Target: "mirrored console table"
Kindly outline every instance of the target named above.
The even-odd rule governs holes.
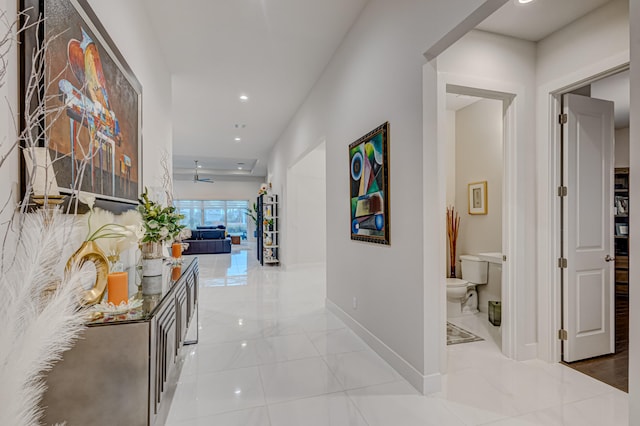
[[[198,269],[198,258],[185,258],[180,270],[166,266],[161,277],[143,277],[141,286],[130,289],[131,296],[142,298],[143,303],[141,307],[131,312],[119,315],[108,315],[88,323],[85,331],[73,348],[64,353],[62,360],[56,364],[46,379],[47,388],[42,403],[45,425],[66,422],[67,426],[80,426],[121,425],[134,426],[163,425],[166,420],[181,368],[178,354],[183,345],[197,343]],[[186,335],[193,318],[196,318],[194,337]]]

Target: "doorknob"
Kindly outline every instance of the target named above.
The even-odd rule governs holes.
[[[614,261],[616,259],[613,257],[611,257],[608,253],[605,257],[605,261],[608,262]]]

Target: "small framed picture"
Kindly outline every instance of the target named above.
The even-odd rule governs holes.
[[[483,182],[470,183],[468,186],[468,213],[472,215],[487,215],[487,181],[481,181]]]
[[[628,224],[624,223],[617,223],[615,224],[616,228],[616,235],[619,236],[628,236],[629,227]]]
[[[628,208],[629,201],[628,197],[624,196],[616,196],[615,198],[615,202],[616,214],[619,215],[628,215],[629,207]]]

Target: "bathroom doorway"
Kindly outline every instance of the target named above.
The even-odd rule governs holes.
[[[440,230],[440,243],[439,260],[441,280],[439,284],[441,305],[440,321],[441,343],[440,370],[446,373],[449,354],[454,346],[446,345],[447,303],[446,278],[449,273],[447,269],[447,231],[446,221],[448,160],[446,106],[447,93],[500,101],[502,108],[502,187],[487,186],[488,195],[497,190],[502,195],[501,206],[501,251],[502,259],[501,290],[500,299],[501,303],[500,346],[494,345],[496,352],[516,361],[535,358],[536,345],[532,341],[533,336],[530,318],[535,307],[531,302],[535,297],[534,288],[531,284],[531,249],[525,242],[531,241],[530,226],[531,209],[517,207],[529,205],[531,192],[524,178],[530,172],[527,143],[530,139],[530,128],[524,114],[516,112],[524,110],[525,87],[510,82],[439,70],[437,74],[438,169],[439,207],[443,218]],[[488,211],[492,210],[492,204],[487,204]],[[468,210],[466,205],[460,209]]]
[[[559,306],[560,316],[561,360],[568,366],[626,392],[628,387],[629,271],[629,248],[628,241],[630,216],[629,201],[629,176],[632,171],[629,166],[629,70],[614,70],[604,77],[590,80],[555,96],[554,100],[559,103],[563,114],[567,113],[567,120],[561,119],[560,142],[563,154],[559,160],[562,173],[560,186],[567,189],[558,206],[561,213],[559,248],[562,261],[560,277],[562,291]],[[579,223],[594,222],[588,228],[605,230],[592,235],[580,228]],[[599,209],[582,206],[586,202],[604,206]],[[602,122],[606,123],[606,132],[595,128]],[[590,161],[599,167],[586,167],[584,163]],[[588,123],[589,117],[597,117],[594,125]],[[591,257],[590,263],[583,263],[584,256]],[[588,115],[579,111],[588,107]],[[603,215],[593,215],[600,210]],[[598,193],[590,196],[596,189]]]
[[[455,268],[451,268],[450,244],[447,244],[447,263],[446,270],[450,272],[447,281],[447,344],[476,341],[480,338],[502,350],[502,314],[503,253],[504,135],[504,114],[510,102],[466,87],[447,85],[446,90],[446,183],[446,206],[455,210],[460,219],[456,244]],[[454,269],[457,279],[450,279]],[[467,334],[466,340],[459,338]]]

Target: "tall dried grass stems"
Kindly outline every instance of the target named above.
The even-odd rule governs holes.
[[[460,221],[459,215],[456,211],[454,206],[448,206],[447,209],[447,232],[449,243],[450,271],[450,277],[455,279],[456,252],[456,248],[459,229]]]

